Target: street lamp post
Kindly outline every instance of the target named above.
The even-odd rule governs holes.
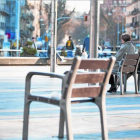
[[[90,52],[90,58],[97,58],[98,56],[98,50],[99,34],[99,19],[100,11],[99,13],[100,9],[100,4],[104,2],[101,0],[97,1],[99,0],[90,0],[90,50],[89,48]]]
[[[20,27],[20,0],[18,0],[16,4],[17,6],[16,5],[17,9],[17,12],[16,17],[17,23],[15,24],[17,24],[16,28],[17,26],[16,33],[16,48],[18,51],[19,47],[19,41]],[[16,54],[18,57],[18,53],[19,53],[17,50]]]
[[[50,64],[50,72],[55,72],[56,58],[56,45],[57,31],[57,0],[52,0],[52,4],[51,7],[52,5],[51,10],[51,25],[52,23],[51,30],[51,52],[50,61],[51,59]]]
[[[56,60],[56,53],[57,39],[57,21],[61,20],[62,19],[67,19],[72,17],[63,17],[57,18],[57,0],[53,0],[55,1],[52,1],[52,10],[51,25],[49,27],[47,32],[49,32],[50,28],[51,30],[51,49],[50,64],[50,70],[51,72],[55,72]],[[83,19],[83,17],[73,17],[79,19]]]
[[[90,23],[90,57],[92,58],[96,57],[97,59],[97,55],[98,53],[97,51],[98,45],[99,25],[99,13],[100,3],[104,1],[97,2],[99,1],[97,0],[90,0],[90,20],[91,18]],[[56,4],[57,6],[57,0],[52,0],[52,6],[51,11],[52,9],[51,13],[52,17],[51,18],[51,25],[52,23],[51,30],[51,63],[50,70],[51,72],[55,72],[55,66],[56,62],[54,61],[56,61],[55,57],[56,51],[55,52],[56,46],[56,33],[57,27],[56,29],[57,21],[57,9]],[[59,18],[61,19],[64,17]]]

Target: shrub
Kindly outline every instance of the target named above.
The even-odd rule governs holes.
[[[37,50],[34,48],[27,47],[23,47],[21,55],[22,56],[34,55],[33,56],[37,53]]]
[[[67,56],[67,52],[64,51],[66,50],[62,50],[61,52],[61,56]]]
[[[31,46],[33,43],[32,41],[27,41],[27,45]]]

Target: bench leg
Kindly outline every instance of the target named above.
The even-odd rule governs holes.
[[[102,131],[102,140],[108,140],[107,119],[106,119],[106,105],[105,105],[105,102],[104,103],[101,103],[101,101],[100,101],[100,104],[98,100],[98,106],[100,111],[100,120],[101,120],[101,131]],[[101,100],[101,99],[100,99]]]
[[[121,72],[119,76],[120,82],[120,91],[122,96],[124,93],[124,87],[122,79],[124,78],[122,78],[123,76]]]
[[[59,132],[58,136],[59,138],[63,138],[64,136],[64,128],[65,116],[64,111],[61,107],[60,112],[60,117],[59,128]]]
[[[140,74],[138,74],[138,92],[140,89]]]
[[[135,89],[135,94],[138,94],[138,87],[137,78],[137,74],[132,75],[134,76]]]
[[[28,130],[29,116],[29,111],[30,103],[32,102],[26,102],[24,106],[24,112],[23,125],[23,129],[22,140],[28,140]]]
[[[124,92],[126,92],[127,88],[127,75],[125,75],[123,76],[124,88]]]
[[[66,107],[65,115],[66,121],[66,126],[67,136],[67,140],[74,140],[73,136],[72,127],[71,113],[71,102],[70,101],[68,102],[67,100]]]

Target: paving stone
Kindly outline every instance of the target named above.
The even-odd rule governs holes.
[[[24,97],[25,77],[28,72],[31,71],[50,72],[50,66],[0,66],[0,120],[0,140],[22,140],[23,109],[24,103]],[[134,94],[134,82],[132,77],[128,81],[128,88],[129,92],[124,95],[120,95],[119,90],[115,93],[107,93],[106,103],[107,107],[107,120],[108,128],[109,140],[140,140],[140,94]],[[29,129],[29,140],[66,140],[66,131],[64,139],[60,139],[57,137],[58,133],[59,117],[59,108],[55,106],[50,105],[41,103],[32,103],[31,106],[30,122]],[[72,109],[73,131],[75,140],[101,140],[101,128],[100,123],[99,110],[96,105],[89,103],[84,104],[78,104],[72,105]],[[47,78],[35,77],[32,86],[32,92],[43,95],[48,94],[53,94],[60,93],[60,89],[61,81],[59,80]],[[56,66],[56,73],[62,73],[65,71],[70,69],[70,66]]]

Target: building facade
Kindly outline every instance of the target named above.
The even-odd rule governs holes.
[[[22,45],[23,45],[25,41],[29,38],[31,39],[32,35],[33,32],[35,28],[34,27],[32,24],[33,24],[34,17],[28,6],[28,4],[27,0],[4,0],[0,1],[0,49],[3,49],[3,46],[4,38],[7,37],[9,42],[14,42],[17,40],[17,36],[19,36],[21,46]],[[17,12],[19,7],[19,12]],[[19,23],[18,21],[19,19]]]
[[[20,41],[23,47],[25,45],[27,40],[31,40],[31,39],[33,36],[33,32],[35,29],[34,25],[33,27],[33,22],[35,19],[33,13],[32,9],[31,11],[29,4],[28,6],[28,1],[25,1],[25,4],[21,6],[20,11],[21,9],[20,14]]]
[[[2,48],[2,44],[4,40],[5,33],[6,29],[6,19],[10,14],[10,9],[8,3],[7,5],[7,0],[4,0],[0,1],[0,48]]]
[[[131,4],[129,4],[126,8],[126,30],[131,36],[133,43],[136,44],[137,47],[137,44],[140,44],[140,1],[138,0],[133,0]]]

